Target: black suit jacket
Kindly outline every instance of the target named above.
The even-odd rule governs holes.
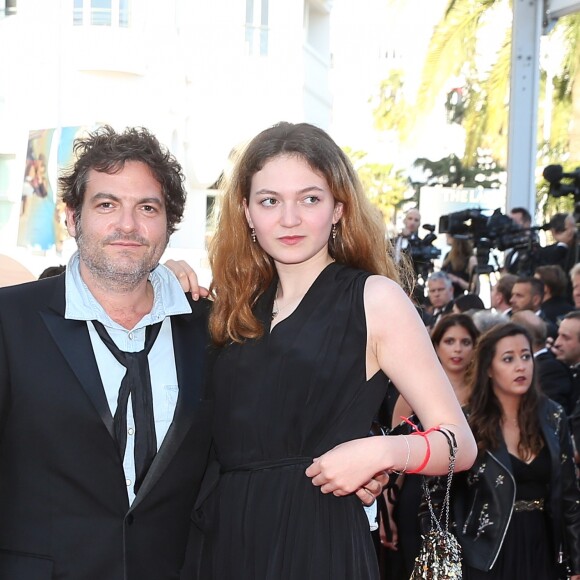
[[[537,314],[546,324],[546,328],[547,336],[551,337],[555,340],[558,335],[558,328],[556,324],[550,320],[544,311],[540,309]]]
[[[573,385],[571,375],[569,369],[565,364],[558,360],[551,351],[545,350],[534,357],[536,366],[538,371],[538,377],[542,391],[551,399],[562,405],[567,416],[572,411],[573,399]]]
[[[179,396],[172,424],[133,504],[129,506],[122,463],[113,438],[113,423],[85,322],[64,319],[64,275],[0,290],[0,579],[13,580],[176,580],[182,568],[190,529],[190,515],[207,462],[210,438],[211,403],[206,397],[207,303],[192,303],[193,314],[171,318]]]
[[[559,243],[555,243],[539,249],[539,254],[538,265],[558,265],[562,267],[567,274],[568,272],[568,268],[570,252],[568,247],[564,244]]]
[[[574,310],[574,306],[564,297],[554,297],[542,302],[541,309],[547,320],[551,321],[554,324],[559,324],[560,319],[568,313]]]

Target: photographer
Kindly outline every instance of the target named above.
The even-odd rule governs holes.
[[[545,247],[541,248],[539,254],[541,265],[558,265],[567,273],[576,262],[576,249],[577,241],[575,220],[572,214],[568,213],[556,213],[549,222],[550,231],[555,242]]]
[[[414,208],[407,211],[403,221],[403,230],[396,238],[394,242],[395,252],[395,259],[398,264],[404,251],[410,253],[410,246],[415,240],[419,240],[418,230],[419,230],[421,220],[421,216],[419,210]]]
[[[531,229],[532,218],[530,213],[526,208],[520,207],[515,207],[510,211],[509,216],[517,227],[525,231],[530,240],[530,246],[537,242],[535,233],[533,233]],[[521,251],[521,248],[511,248],[505,252],[504,259],[504,264],[502,271],[506,273],[521,275],[523,267],[523,259],[527,255]],[[532,272],[526,272],[528,276]]]
[[[402,232],[394,241],[395,260],[398,264],[405,254],[410,261],[414,271],[416,284],[412,295],[416,303],[422,305],[426,304],[425,291],[425,282],[434,268],[433,260],[439,257],[442,252],[432,244],[437,236],[433,233],[436,226],[427,224],[422,227],[429,232],[424,238],[420,238],[418,234],[421,218],[419,211],[415,208],[408,211],[404,219],[404,226]]]
[[[545,248],[542,264],[556,264],[561,266],[565,272],[569,272],[579,260],[578,236],[576,230],[576,222],[580,220],[580,166],[570,172],[564,172],[562,165],[548,165],[543,172],[543,176],[549,183],[549,194],[555,198],[566,196],[573,196],[574,202],[574,213],[560,213],[555,215],[550,222],[550,228],[556,243]],[[572,288],[568,287],[568,292],[570,299],[572,295]]]

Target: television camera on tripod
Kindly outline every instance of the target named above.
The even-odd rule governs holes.
[[[580,220],[580,166],[571,172],[564,172],[562,165],[549,165],[544,168],[543,176],[549,183],[549,195],[555,198],[572,195],[574,199],[574,205],[573,216],[577,231]],[[579,243],[579,237],[577,233],[572,247],[568,249],[572,251],[567,262],[567,270],[579,261],[580,256]]]
[[[439,223],[439,232],[448,234],[459,239],[468,239],[473,243],[477,264],[471,276],[493,273],[497,268],[489,263],[490,251],[496,249],[503,251],[511,249],[517,250],[520,254],[518,276],[531,276],[536,266],[539,262],[539,252],[540,248],[535,231],[542,229],[548,229],[549,225],[525,228],[516,223],[498,208],[490,215],[486,215],[486,210],[475,208],[452,213],[441,217]]]

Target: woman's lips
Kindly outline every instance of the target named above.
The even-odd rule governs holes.
[[[288,245],[295,245],[304,239],[304,237],[302,236],[283,236],[285,237],[280,237],[279,239],[283,244]]]

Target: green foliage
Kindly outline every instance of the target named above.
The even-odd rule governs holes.
[[[413,185],[417,187],[424,185],[439,185],[449,187],[457,186],[468,187],[498,188],[501,184],[501,174],[503,170],[490,156],[480,152],[473,166],[467,166],[454,154],[434,162],[425,158],[419,158],[414,162],[414,166],[421,169],[425,175],[425,181]]]
[[[411,188],[403,170],[395,168],[393,164],[384,164],[367,161],[368,153],[361,151],[354,151],[347,147],[342,148],[350,158],[368,197],[373,204],[378,207],[387,222],[394,223],[396,212],[407,199],[406,195]]]
[[[413,109],[405,98],[404,89],[404,73],[400,70],[392,70],[388,78],[381,81],[377,94],[370,101],[374,103],[373,114],[376,128],[381,131],[395,131],[401,141],[407,141],[413,124]]]

